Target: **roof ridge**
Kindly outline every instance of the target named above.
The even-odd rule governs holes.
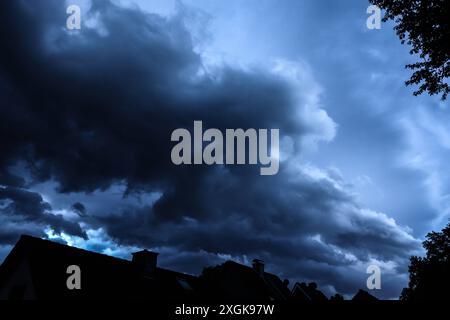
[[[89,250],[75,246],[73,246],[48,239],[45,239],[29,235],[24,234],[20,237],[19,241],[25,241],[42,242],[56,246],[72,249],[77,251],[84,252],[91,255],[96,255],[106,257],[113,259],[118,260],[122,262],[127,262],[131,263],[133,261],[126,259],[117,257],[94,251]]]
[[[127,263],[132,264],[132,260],[130,260],[113,256],[102,253],[81,248],[74,246],[72,246],[58,242],[29,235],[23,234],[18,241],[23,244],[27,242],[39,242],[52,245],[53,246],[57,246],[61,248],[75,250],[81,253],[92,255],[100,257],[105,257],[109,259],[113,259],[122,263]],[[164,272],[169,272],[179,276],[197,277],[196,276],[188,273],[182,272],[160,267],[157,266],[157,270]]]
[[[253,267],[246,265],[242,263],[237,262],[233,260],[227,260],[221,265],[223,265],[227,263],[232,263],[241,267],[243,267],[254,271]],[[281,278],[277,275],[275,274],[270,272],[264,271],[264,276],[269,276],[278,278],[281,282]]]

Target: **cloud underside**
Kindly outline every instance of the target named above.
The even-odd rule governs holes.
[[[272,270],[294,280],[314,280],[323,286],[330,286],[343,293],[350,293],[365,285],[365,266],[375,261],[385,266],[390,281],[385,290],[385,296],[395,296],[404,282],[405,262],[419,244],[408,232],[385,214],[362,208],[356,201],[349,186],[336,170],[318,168],[301,162],[302,149],[334,138],[336,125],[320,106],[320,91],[310,77],[298,76],[310,72],[300,64],[280,60],[275,67],[243,69],[225,65],[206,65],[195,47],[190,32],[185,26],[183,12],[168,18],[112,4],[107,1],[95,1],[87,17],[96,22],[91,27],[83,25],[82,30],[70,32],[64,29],[66,16],[62,1],[1,1],[0,18],[6,27],[0,29],[0,154],[0,245],[11,245],[22,232],[47,237],[46,230],[90,241],[96,237],[94,230],[104,230],[103,238],[110,249],[125,247],[159,248],[167,253],[166,264],[182,270],[198,272],[200,267],[227,258],[244,259],[258,257],[266,260]],[[262,177],[255,166],[174,166],[170,160],[170,133],[177,128],[192,128],[193,120],[201,120],[208,128],[279,128],[284,155],[277,176]],[[106,193],[119,184],[123,187],[121,207],[109,206],[93,196],[90,204],[74,201],[64,210],[73,214],[66,215],[55,209],[57,203],[47,200],[33,186],[57,183],[56,193],[70,199],[73,195]],[[131,203],[128,198],[144,194],[159,194],[153,202]]]

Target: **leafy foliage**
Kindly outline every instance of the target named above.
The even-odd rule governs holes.
[[[450,31],[449,27],[450,15],[450,1],[446,0],[368,0],[373,4],[386,11],[383,21],[393,20],[396,24],[394,28],[401,41],[402,44],[406,43],[412,47],[410,53],[419,55],[421,61],[411,64],[406,65],[406,68],[413,70],[412,76],[406,83],[406,85],[418,85],[419,89],[413,93],[417,96],[427,91],[431,95],[442,94],[442,100],[445,100],[450,90],[448,79],[450,72]]]
[[[411,257],[409,269],[410,276],[409,287],[404,289],[401,295],[400,300],[450,299],[450,293],[448,288],[450,287],[450,223],[440,232],[432,232],[427,235],[427,239],[422,243],[427,252],[425,257],[419,257],[415,256]]]

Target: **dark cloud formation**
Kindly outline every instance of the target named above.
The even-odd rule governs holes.
[[[277,271],[290,278],[314,280],[323,285],[332,285],[340,292],[349,293],[366,284],[360,267],[376,260],[386,264],[394,276],[386,295],[396,295],[401,282],[396,275],[404,270],[408,255],[417,249],[417,241],[405,230],[384,214],[360,208],[344,180],[334,170],[322,170],[300,163],[299,156],[305,141],[329,140],[335,124],[309,95],[310,83],[292,84],[288,76],[260,68],[242,70],[227,66],[208,68],[194,48],[193,40],[183,21],[183,13],[167,18],[112,4],[108,1],[94,1],[87,18],[91,23],[78,31],[65,31],[65,9],[62,1],[1,1],[0,18],[6,27],[0,29],[0,155],[0,199],[13,201],[2,206],[0,236],[1,243],[11,243],[11,233],[34,232],[48,225],[56,232],[87,238],[81,227],[103,230],[118,245],[163,248],[172,254],[169,264],[190,272],[207,262],[215,262],[218,256],[264,258]],[[194,120],[202,120],[205,126],[219,128],[280,128],[283,140],[292,146],[288,159],[282,161],[279,174],[271,177],[259,176],[259,168],[246,166],[208,167],[204,166],[176,167],[170,162],[170,133],[178,127],[191,128]],[[75,220],[56,215],[40,195],[24,189],[50,180],[57,182],[59,193],[91,193],[121,183],[126,185],[126,194],[157,192],[161,195],[154,204],[104,212],[92,212],[81,203],[75,203],[70,210],[79,215]],[[23,162],[31,181],[27,182],[10,168]],[[3,227],[21,218],[16,230]],[[292,71],[293,65],[286,65],[277,71]]]
[[[23,234],[29,234],[41,236],[45,236],[44,232],[46,227],[51,227],[57,233],[65,232],[70,235],[86,238],[86,234],[81,228],[78,223],[67,221],[62,215],[51,213],[52,209],[49,203],[45,202],[40,194],[28,191],[23,189],[11,187],[0,187],[0,219],[2,222],[2,226],[0,234],[0,239],[2,244],[14,244],[18,239],[18,235]]]
[[[80,216],[82,217],[86,215],[86,209],[85,207],[82,203],[78,202],[77,202],[72,205],[72,210]]]

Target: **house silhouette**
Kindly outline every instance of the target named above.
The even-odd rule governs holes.
[[[291,291],[288,287],[288,280],[283,281],[277,276],[264,270],[264,261],[254,259],[251,267],[228,260],[221,265],[205,268],[199,277],[158,267],[157,262],[158,253],[144,250],[132,254],[132,260],[126,260],[69,246],[63,244],[26,235],[22,235],[0,267],[0,300],[67,299],[137,299],[170,302],[185,302],[206,301],[210,302],[239,301],[278,302],[287,301],[306,302],[327,301],[326,296],[318,290],[315,284],[296,283]],[[67,281],[71,274],[68,271],[68,266],[78,266],[80,271],[80,289],[68,288]],[[362,299],[377,299],[366,292],[354,296]]]
[[[292,295],[293,295],[295,299],[305,302],[318,301],[324,301],[328,300],[326,296],[320,291],[317,289],[317,285],[315,283],[311,283],[307,284],[302,282],[301,284],[297,282],[294,286],[292,290]]]
[[[23,235],[0,267],[0,299],[94,299],[98,298],[113,299],[136,299],[191,300],[195,297],[198,278],[193,276],[157,267],[156,254],[146,250],[133,254],[133,260],[130,261],[93,252],[34,237]],[[80,266],[81,274],[81,290],[69,290],[66,283],[68,277],[67,268],[72,265]]]
[[[205,268],[199,279],[200,289],[201,294],[209,300],[216,301],[249,301],[267,302],[276,301],[285,301],[291,299],[292,295],[288,287],[286,282],[281,281],[279,277],[273,274],[264,271],[264,263],[260,260],[254,259],[251,267],[246,266],[232,261],[227,261],[220,265],[213,267]]]

